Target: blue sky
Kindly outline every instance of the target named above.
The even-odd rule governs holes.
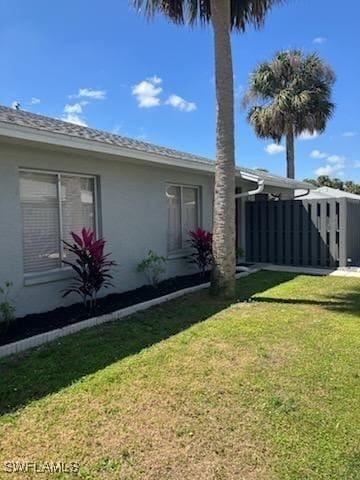
[[[0,104],[8,105],[18,100],[24,110],[84,123],[92,127],[106,130],[210,157],[215,155],[215,102],[214,98],[212,34],[209,28],[187,28],[173,25],[159,16],[150,22],[135,13],[129,0],[86,1],[82,0],[65,0],[61,2],[12,0],[0,0]],[[233,35],[234,72],[237,96],[236,115],[236,156],[238,164],[250,167],[263,167],[279,174],[285,174],[285,156],[281,148],[271,146],[272,142],[256,139],[239,105],[239,97],[246,86],[249,73],[260,61],[268,59],[279,49],[300,48],[307,52],[316,51],[332,66],[337,75],[334,97],[336,112],[325,133],[317,138],[298,140],[296,146],[297,178],[314,176],[316,171],[360,182],[360,124],[358,111],[360,103],[360,63],[358,59],[360,40],[358,21],[360,10],[359,0],[347,0],[345,8],[336,7],[328,0],[289,0],[287,4],[276,8],[270,13],[262,30]]]

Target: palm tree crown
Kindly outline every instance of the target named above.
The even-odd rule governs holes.
[[[243,99],[243,106],[251,105],[248,115],[248,120],[260,138],[273,138],[276,142],[280,142],[283,135],[287,137],[288,176],[294,176],[294,148],[294,137],[306,131],[312,133],[325,131],[327,120],[333,115],[334,105],[331,101],[331,92],[335,77],[331,67],[324,63],[316,53],[305,55],[298,50],[277,53],[271,62],[262,63],[251,76],[248,90]]]
[[[206,24],[211,22],[211,0],[134,0],[135,7],[139,12],[144,7],[145,12],[148,16],[152,16],[157,12],[163,13],[176,23],[181,24],[194,24],[198,22]],[[252,24],[259,28],[263,24],[266,14],[272,6],[283,2],[285,0],[229,0],[231,7],[231,19],[230,17],[231,28],[245,32],[246,24]]]

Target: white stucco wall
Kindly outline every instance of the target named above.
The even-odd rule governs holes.
[[[97,175],[99,180],[99,213],[102,236],[107,240],[107,251],[112,251],[112,257],[119,265],[113,270],[115,290],[121,291],[135,288],[144,283],[144,278],[135,271],[137,263],[146,256],[149,248],[161,255],[167,256],[167,209],[165,193],[165,186],[168,182],[201,186],[202,214],[202,226],[207,229],[211,228],[211,210],[213,191],[213,181],[210,175],[177,170],[170,167],[145,166],[137,164],[132,160],[122,161],[85,155],[76,153],[2,144],[0,150],[0,253],[1,257],[0,282],[9,281],[13,283],[13,297],[15,301],[18,315],[52,309],[58,306],[77,301],[79,297],[71,296],[64,300],[60,292],[70,280],[59,280],[56,275],[54,281],[31,285],[24,285],[22,229],[22,223],[19,194],[19,168],[43,169],[64,172]],[[167,260],[167,276],[188,273],[192,267],[182,258]],[[105,289],[104,294],[110,291]]]
[[[55,274],[51,281],[43,278],[43,283],[26,285],[24,280],[22,226],[19,191],[19,168],[27,168],[72,173],[97,175],[99,182],[99,217],[101,229],[100,233],[107,241],[107,251],[112,252],[112,257],[119,265],[113,270],[115,290],[120,291],[132,289],[145,283],[143,277],[135,271],[137,263],[145,256],[150,248],[161,255],[167,257],[167,207],[165,193],[165,184],[173,183],[201,186],[201,223],[203,228],[211,230],[212,222],[213,178],[210,174],[151,165],[143,165],[128,159],[119,160],[114,157],[104,157],[51,147],[39,147],[33,144],[10,144],[0,141],[0,284],[7,280],[13,283],[12,297],[15,302],[18,316],[48,310],[80,300],[75,295],[63,300],[60,292],[70,281]],[[169,258],[167,264],[167,276],[189,273],[192,268],[183,258]],[[102,294],[107,294],[111,290],[105,290]]]

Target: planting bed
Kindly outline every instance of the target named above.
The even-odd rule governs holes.
[[[150,300],[187,288],[205,283],[209,281],[210,273],[203,277],[198,274],[179,276],[161,281],[157,288],[147,285],[145,285],[134,290],[120,293],[112,293],[98,300],[98,304],[95,310],[87,310],[82,303],[76,303],[66,307],[60,307],[49,312],[32,314],[18,319],[11,323],[7,331],[0,334],[0,345],[4,345],[36,335],[60,328],[94,317],[109,313],[140,303]]]

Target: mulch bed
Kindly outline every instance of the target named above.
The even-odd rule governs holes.
[[[166,295],[182,289],[208,282],[210,278],[209,272],[204,279],[198,274],[179,276],[161,281],[157,288],[147,285],[134,290],[121,293],[112,293],[98,300],[97,308],[92,311],[87,310],[82,303],[78,303],[65,307],[60,307],[54,310],[43,313],[32,314],[19,318],[12,322],[6,332],[0,333],[0,346],[42,333],[57,329],[90,318],[113,312],[133,305]]]

